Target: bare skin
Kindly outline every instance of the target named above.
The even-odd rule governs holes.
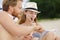
[[[9,34],[0,24],[0,40],[14,40],[14,39],[11,34]]]

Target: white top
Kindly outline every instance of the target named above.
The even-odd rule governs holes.
[[[14,22],[17,22],[18,20],[18,18],[16,16],[14,20],[13,18],[15,17],[13,16],[9,14],[8,14],[12,19]]]

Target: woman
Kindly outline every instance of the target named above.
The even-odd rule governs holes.
[[[37,4],[34,2],[29,2],[25,5],[25,9],[21,19],[19,23],[21,25],[26,26],[30,27],[28,26],[32,27],[33,26],[40,27],[40,29],[36,30],[30,34],[26,35],[23,37],[22,36],[22,40],[55,40],[56,39],[56,35],[55,37],[54,33],[47,31],[42,28],[42,26],[37,23],[37,13],[39,13],[37,10]]]

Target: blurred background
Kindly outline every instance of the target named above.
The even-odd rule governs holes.
[[[39,3],[38,4],[38,10],[41,11],[41,14],[37,14],[39,15],[38,18],[38,19],[42,19],[40,18],[45,19],[51,19],[56,18],[60,18],[60,0],[29,0],[31,1]]]
[[[25,3],[30,1],[31,2],[36,2],[38,6],[38,10],[41,11],[40,15],[39,13],[37,17],[38,19],[38,23],[42,25],[46,30],[52,31],[59,36],[60,36],[60,0],[23,0],[23,8],[25,5]],[[2,1],[4,0],[0,0],[0,12],[2,8]]]

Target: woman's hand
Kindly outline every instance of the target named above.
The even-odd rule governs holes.
[[[22,40],[32,40],[32,36],[28,35],[24,36]]]
[[[25,35],[27,36],[24,36],[22,40],[37,40],[39,39],[34,37],[33,39],[33,37],[29,35]]]

